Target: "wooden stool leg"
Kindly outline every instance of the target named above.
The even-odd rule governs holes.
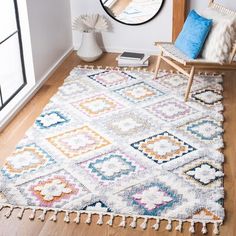
[[[191,88],[193,81],[195,70],[194,65],[191,69],[189,76],[189,78],[187,88],[185,95],[185,102],[187,102]]]
[[[157,77],[158,72],[160,68],[161,60],[162,54],[163,56],[163,51],[161,51],[160,55],[158,57],[155,71],[154,79],[158,78]]]

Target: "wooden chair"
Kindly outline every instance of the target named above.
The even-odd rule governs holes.
[[[202,58],[193,59],[189,59],[188,57],[175,47],[173,43],[165,42],[156,42],[155,45],[158,46],[161,52],[159,56],[158,56],[155,73],[155,80],[157,77],[157,75],[160,68],[161,61],[163,60],[164,61],[181,73],[188,77],[188,83],[185,95],[185,101],[189,100],[188,99],[191,88],[193,81],[196,67],[217,68],[217,69],[222,68],[231,68],[236,69],[236,63],[233,62],[234,57],[236,54],[236,39],[232,51],[229,57],[229,61],[226,63],[222,64],[208,61]],[[213,8],[225,14],[235,15],[236,17],[236,12],[233,11],[228,9],[223,6],[216,3],[214,3],[214,0],[210,0],[209,5],[210,8]],[[190,73],[189,71],[186,67],[190,67]]]

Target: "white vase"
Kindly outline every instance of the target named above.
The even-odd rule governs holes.
[[[88,62],[92,62],[96,60],[101,56],[103,52],[102,51],[98,45],[96,40],[95,33],[93,32],[83,32],[81,45],[77,52],[77,55],[84,61]]]

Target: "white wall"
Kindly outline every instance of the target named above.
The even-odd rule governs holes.
[[[36,82],[42,80],[51,70],[64,54],[70,50],[72,46],[71,20],[70,5],[70,0],[27,0],[27,4],[29,17],[29,21],[33,54],[33,59],[35,72]]]
[[[208,6],[208,2],[210,1],[204,0],[193,0],[189,1],[189,3],[190,9],[195,9],[201,12],[203,10]],[[214,1],[229,8],[233,10],[236,10],[236,0],[218,0]]]
[[[103,43],[106,51],[113,52],[120,52],[124,50],[128,50],[153,53],[157,52],[157,48],[153,46],[155,41],[171,41],[172,35],[172,0],[166,0],[163,7],[161,11],[155,19],[143,25],[137,26],[128,26],[117,22],[107,15],[101,5],[100,0],[71,0],[71,5],[72,19],[82,14],[91,13],[98,13],[106,16],[113,28],[111,32],[106,32],[102,34],[103,38]],[[73,39],[75,48],[79,47],[81,38],[81,34],[77,32],[73,32]]]

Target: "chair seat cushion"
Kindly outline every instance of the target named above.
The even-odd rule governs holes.
[[[200,53],[202,49],[206,39],[212,26],[212,20],[210,19],[205,18],[197,14],[196,11],[192,10],[189,14],[186,20],[182,30],[177,39],[175,42],[175,46],[188,56],[189,58],[193,59],[197,58]]]

